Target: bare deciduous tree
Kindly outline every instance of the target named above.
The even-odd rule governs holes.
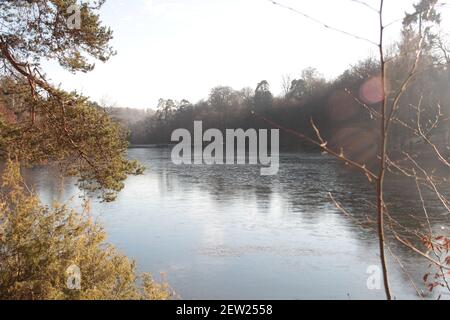
[[[441,183],[448,183],[445,177],[438,177],[434,172],[424,167],[421,155],[404,152],[395,160],[391,159],[389,144],[392,140],[391,133],[394,125],[404,128],[412,133],[420,142],[431,150],[430,155],[439,162],[440,166],[446,168],[450,167],[450,158],[443,153],[448,150],[448,138],[440,146],[433,142],[430,133],[437,131],[437,128],[449,119],[442,113],[439,103],[434,116],[423,119],[424,108],[421,98],[417,105],[409,104],[409,108],[413,110],[416,120],[412,122],[402,120],[399,114],[405,107],[404,97],[418,77],[431,68],[425,57],[425,51],[432,52],[437,51],[441,53],[438,64],[431,63],[432,68],[440,67],[449,68],[448,50],[442,38],[431,32],[433,23],[438,25],[440,21],[439,14],[436,10],[437,0],[423,0],[414,6],[416,11],[407,15],[403,22],[408,25],[411,38],[408,47],[394,56],[389,56],[385,47],[385,29],[393,24],[383,22],[384,1],[380,0],[378,9],[370,7],[379,16],[379,38],[378,42],[335,28],[297,10],[274,1],[271,3],[290,10],[324,27],[376,45],[379,53],[379,66],[381,98],[377,108],[368,105],[357,97],[353,97],[379,124],[377,165],[370,168],[364,163],[359,162],[346,155],[344,147],[337,151],[329,145],[311,118],[311,124],[316,134],[315,138],[284,127],[266,118],[256,115],[271,125],[294,135],[319,147],[325,152],[332,155],[346,164],[357,169],[367,176],[368,180],[375,183],[376,203],[376,224],[378,236],[380,260],[383,272],[384,288],[387,300],[393,298],[389,277],[386,253],[391,253],[404,271],[409,276],[407,269],[391,250],[388,239],[394,239],[414,253],[426,259],[437,271],[430,277],[431,272],[423,276],[430,292],[436,287],[444,287],[450,292],[449,284],[447,278],[450,267],[450,239],[444,235],[437,235],[433,230],[422,189],[425,188],[434,194],[448,213],[450,213],[450,202],[441,190]],[[386,176],[388,172],[413,180],[416,185],[426,222],[425,228],[412,228],[401,225],[395,218],[386,199]],[[402,79],[393,85],[389,78],[389,74],[393,62],[404,61],[407,67]],[[331,199],[342,212],[351,217],[352,215],[330,194]],[[422,249],[412,243],[411,238],[416,238],[422,242]],[[448,135],[448,123],[445,123],[443,133]],[[413,279],[411,280],[418,294],[422,295]],[[414,32],[411,23],[417,24],[418,31]],[[363,1],[354,1],[367,6]],[[388,238],[386,231],[391,232]]]

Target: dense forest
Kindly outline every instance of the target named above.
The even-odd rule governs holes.
[[[186,100],[160,99],[156,112],[133,124],[129,127],[131,131],[130,140],[132,144],[165,144],[170,143],[171,132],[178,128],[186,128],[192,130],[194,120],[202,120],[204,129],[215,128],[223,130],[227,128],[270,128],[269,120],[284,128],[291,129],[311,137],[316,136],[311,121],[318,127],[323,138],[328,142],[330,147],[338,151],[343,148],[349,156],[360,161],[369,161],[376,157],[378,147],[375,137],[379,127],[378,122],[382,90],[380,76],[380,64],[377,58],[370,57],[356,63],[334,79],[326,80],[316,68],[306,68],[297,79],[283,77],[283,93],[277,96],[272,93],[268,82],[263,80],[254,87],[237,90],[227,86],[217,86],[210,91],[209,97],[194,104]],[[412,128],[416,128],[418,121],[426,132],[426,136],[441,146],[448,145],[448,138],[450,134],[450,93],[448,89],[450,78],[450,58],[446,45],[448,39],[438,31],[441,17],[437,14],[418,18],[416,14],[405,14],[400,40],[392,44],[386,58],[389,99],[393,100],[397,92],[402,90],[402,82],[415,62],[417,45],[419,41],[419,29],[426,24],[422,56],[412,83],[399,102],[402,107],[397,110],[389,144],[390,152],[396,152],[412,150],[426,152],[425,147]],[[285,150],[297,150],[313,147],[292,134],[281,130],[280,147]],[[418,108],[423,109],[418,120],[415,110]]]

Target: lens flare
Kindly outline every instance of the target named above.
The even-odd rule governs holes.
[[[364,83],[360,88],[359,96],[360,96],[361,101],[362,101],[367,104],[374,104],[382,101],[383,100],[384,92],[381,77],[376,76],[378,77],[373,77],[364,82]]]

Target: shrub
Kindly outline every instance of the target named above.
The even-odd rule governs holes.
[[[120,253],[111,245],[105,242],[106,234],[101,225],[94,221],[86,204],[80,214],[64,205],[55,205],[51,208],[41,204],[38,198],[27,187],[20,173],[20,167],[17,163],[9,161],[3,173],[0,194],[0,299],[133,299],[156,299],[161,300],[173,298],[173,294],[166,283],[156,283],[149,274],[137,275],[134,262]],[[80,271],[79,286],[73,286],[73,268]]]

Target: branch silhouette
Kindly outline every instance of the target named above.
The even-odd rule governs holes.
[[[359,40],[365,41],[375,46],[378,46],[379,44],[367,38],[349,32],[330,25],[320,20],[294,8],[272,0],[267,0],[270,2],[275,5],[293,12],[300,15],[309,20],[315,23],[320,25],[325,28],[345,35],[356,39]]]

